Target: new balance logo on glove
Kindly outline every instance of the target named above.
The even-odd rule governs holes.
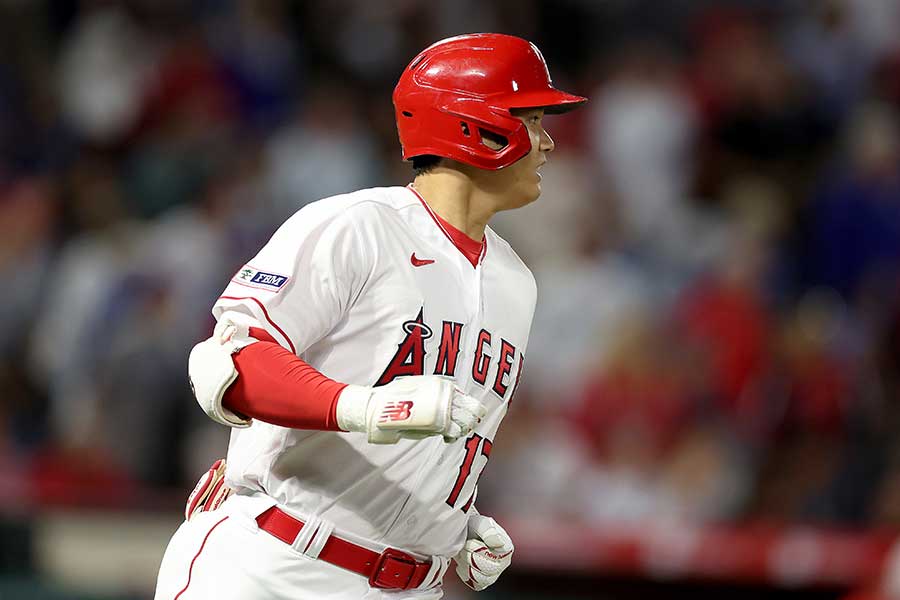
[[[410,418],[412,409],[414,405],[414,401],[399,401],[401,402],[390,403],[386,404],[383,408],[381,416],[378,422],[381,423],[396,421],[402,421]]]

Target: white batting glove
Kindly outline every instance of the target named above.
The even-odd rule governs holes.
[[[338,426],[345,431],[362,432],[367,433],[369,442],[379,444],[393,444],[404,438],[420,439],[427,436],[441,435],[448,444],[468,435],[485,414],[485,407],[476,399],[462,393],[450,379],[432,375],[401,377],[381,387],[370,387],[349,385],[341,392],[336,409]]]
[[[211,337],[195,345],[190,354],[188,364],[189,380],[197,402],[208,416],[216,422],[232,427],[248,427],[252,421],[240,417],[222,405],[222,400],[225,392],[238,376],[231,355],[254,340],[248,336],[248,327],[223,319],[217,324]]]
[[[480,591],[496,582],[500,575],[511,563],[514,547],[511,539],[505,530],[492,518],[476,514],[468,518],[468,538],[463,548],[454,558],[457,564],[456,571],[461,580],[474,591]]]

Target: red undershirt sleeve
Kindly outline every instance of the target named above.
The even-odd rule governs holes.
[[[243,348],[232,357],[238,374],[236,380],[226,391],[223,397],[223,405],[237,414],[281,426],[299,429],[341,431],[337,424],[336,411],[338,397],[346,385],[329,378],[279,344],[264,329],[250,328],[250,335],[259,341]]]

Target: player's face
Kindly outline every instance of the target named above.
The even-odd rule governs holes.
[[[544,110],[540,108],[534,109],[514,109],[512,114],[522,120],[528,130],[531,141],[531,150],[526,156],[509,166],[496,172],[506,191],[504,195],[508,200],[507,204],[504,209],[518,208],[532,202],[538,198],[541,192],[541,176],[539,170],[547,160],[547,154],[554,149],[554,142],[542,125]]]

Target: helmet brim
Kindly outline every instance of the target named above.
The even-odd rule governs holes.
[[[509,94],[501,98],[493,99],[492,104],[508,109],[519,109],[542,108],[548,114],[562,114],[578,108],[587,102],[587,98],[571,94],[559,90],[552,89]]]

